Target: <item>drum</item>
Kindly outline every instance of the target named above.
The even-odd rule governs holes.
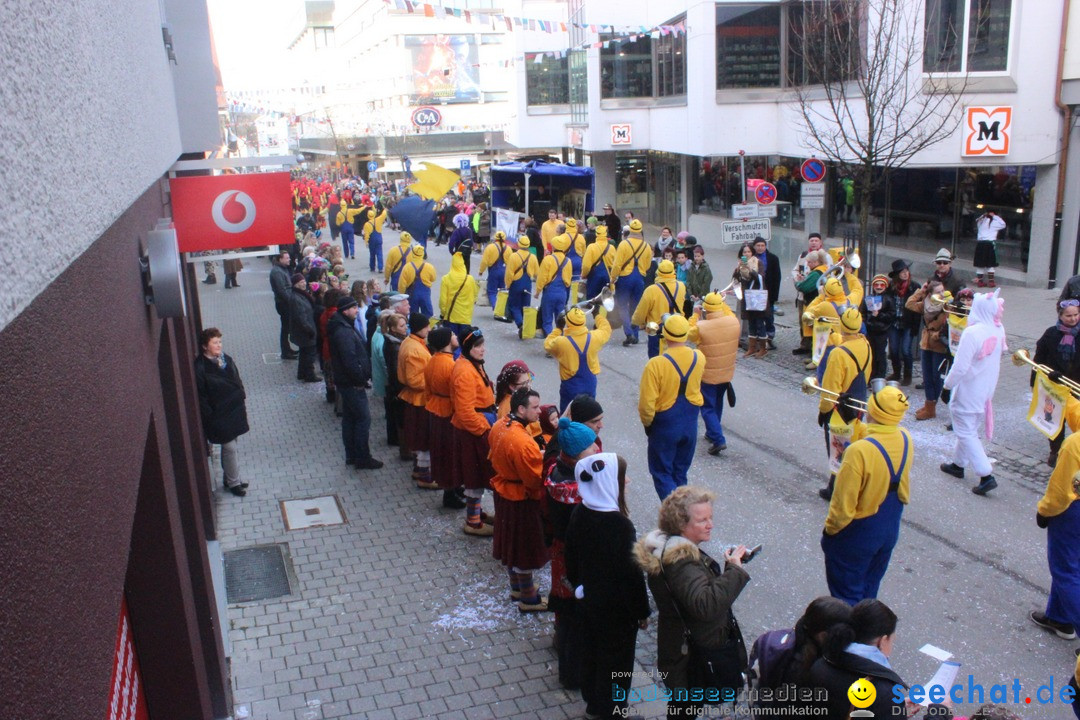
[[[498,292],[494,309],[494,318],[505,319],[506,317],[506,310],[509,291],[506,289],[500,289]]]

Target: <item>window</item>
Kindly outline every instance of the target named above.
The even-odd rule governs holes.
[[[526,92],[528,105],[552,105],[569,103],[569,74],[567,57],[554,58],[544,55],[539,55],[535,58],[526,57]]]
[[[670,32],[654,41],[654,47],[656,54],[656,93],[658,97],[664,97],[686,95],[686,34]]]
[[[772,88],[819,84],[854,78],[860,67],[860,21],[855,0],[809,0],[777,4],[718,5],[716,9],[717,89]]]
[[[1012,0],[926,0],[925,23],[924,73],[1005,72],[1008,68],[1008,61]]]
[[[653,97],[652,39],[647,35],[628,42],[611,34],[600,34],[600,42],[613,41],[606,47],[600,49],[601,98],[634,98]]]

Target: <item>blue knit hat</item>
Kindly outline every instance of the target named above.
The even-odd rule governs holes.
[[[567,418],[560,418],[558,426],[558,439],[562,452],[571,457],[575,457],[595,442],[597,437],[595,432],[586,425],[572,421]]]

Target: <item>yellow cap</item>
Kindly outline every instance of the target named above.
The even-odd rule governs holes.
[[[666,280],[675,278],[675,271],[674,264],[669,260],[664,260],[659,263],[657,270],[657,279],[662,279]]]
[[[552,239],[552,246],[555,251],[566,252],[570,245],[570,239],[568,235],[562,234],[564,235],[559,235]]]
[[[577,229],[577,222],[575,218],[567,218],[565,221],[565,226],[567,230],[573,229]]]
[[[674,342],[687,342],[690,326],[686,318],[680,314],[673,314],[667,318],[663,326],[663,337],[669,341]]]
[[[530,241],[527,235],[522,235],[517,238],[518,248],[530,248]]]
[[[847,309],[842,313],[840,318],[842,328],[849,333],[858,333],[862,327],[863,319],[861,314],[858,309],[852,307]]]
[[[566,321],[568,325],[577,326],[584,326],[586,321],[585,313],[579,307],[573,307],[566,313]]]
[[[425,255],[425,250],[423,246],[419,245],[412,246],[411,253],[410,253],[412,257],[419,260],[423,260]]]
[[[843,299],[846,297],[841,283],[836,277],[830,277],[825,283],[823,289],[827,298],[834,299]]]
[[[399,240],[400,240],[401,244],[411,243],[412,237],[410,233],[406,231],[401,231]]]
[[[606,238],[608,237],[608,230],[606,225],[601,224],[596,226],[595,231],[597,238],[603,237]]]
[[[721,311],[723,307],[727,307],[723,297],[720,293],[712,292],[704,296],[703,307],[706,312],[712,312]]]
[[[502,231],[496,231],[493,236],[495,240],[505,240],[506,236],[504,232]]]
[[[642,231],[642,225],[641,221],[636,218],[630,221],[629,226],[631,232],[638,232],[638,233]]]
[[[829,248],[828,252],[834,264],[840,261],[845,255],[845,249],[842,247],[832,247],[834,248]]]
[[[879,424],[892,425],[900,424],[909,407],[908,399],[900,389],[892,386],[887,386],[877,392],[871,394],[868,403],[868,410],[873,420]]]

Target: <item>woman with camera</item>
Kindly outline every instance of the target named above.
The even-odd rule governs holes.
[[[746,547],[741,545],[724,553],[721,564],[703,551],[699,545],[711,538],[714,493],[701,487],[683,486],[675,490],[663,501],[659,513],[658,528],[650,532],[635,545],[637,561],[644,570],[658,610],[658,669],[663,675],[665,685],[672,694],[668,706],[668,717],[692,717],[703,705],[719,687],[720,700],[734,700],[743,683],[742,672],[747,668],[747,653],[731,607],[750,579],[741,564]]]

